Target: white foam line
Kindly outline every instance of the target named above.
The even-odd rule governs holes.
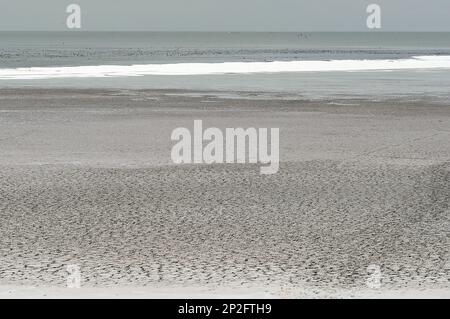
[[[320,61],[286,61],[264,62],[235,62],[213,63],[193,63],[159,64],[129,65],[130,66],[118,65],[82,66],[70,67],[39,67],[8,69],[0,69],[0,80],[27,79],[79,78],[92,78],[125,77],[152,75],[198,75],[231,74],[273,73],[296,72],[315,72],[393,70],[422,69],[450,69],[450,56],[418,56],[407,59],[389,60],[342,60]]]

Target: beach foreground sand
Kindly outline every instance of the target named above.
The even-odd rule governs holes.
[[[153,297],[191,296],[286,297],[353,297],[450,296],[450,258],[449,251],[450,203],[450,101],[431,101],[427,98],[401,98],[371,101],[358,98],[309,101],[253,96],[249,98],[225,97],[176,91],[139,91],[44,89],[2,89],[0,93],[0,297],[37,295],[45,297],[81,295],[106,297],[134,295]],[[172,130],[178,127],[192,128],[194,119],[202,119],[205,127],[280,127],[280,171],[273,175],[260,175],[257,164],[174,165],[170,158]],[[77,293],[66,287],[68,265],[79,265],[83,287]],[[374,288],[374,269],[379,269],[379,280]]]

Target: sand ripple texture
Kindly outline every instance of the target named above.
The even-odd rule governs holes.
[[[448,285],[449,273],[447,266],[449,218],[450,174],[448,164],[416,169],[402,169],[386,166],[360,168],[328,161],[313,161],[304,163],[283,163],[279,176],[258,176],[256,166],[226,165],[176,168],[168,167],[145,169],[94,169],[65,166],[1,168],[1,198],[0,207],[2,222],[0,228],[2,235],[0,269],[1,280],[10,283],[65,284],[67,264],[80,264],[84,285],[150,285],[158,283],[177,284],[269,284],[280,283],[326,285],[349,287],[364,285],[367,278],[367,267],[372,264],[381,266],[384,284],[396,286]]]

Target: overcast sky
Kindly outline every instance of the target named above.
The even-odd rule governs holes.
[[[71,3],[79,4],[82,9],[82,30],[90,31],[97,30],[113,31],[122,30],[174,31],[366,31],[367,5],[373,3],[379,4],[382,9],[382,31],[450,31],[450,0],[274,0],[79,0],[75,1],[57,0],[0,0],[0,30],[66,30],[65,22],[67,17],[66,8]]]

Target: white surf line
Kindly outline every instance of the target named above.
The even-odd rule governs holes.
[[[57,78],[97,78],[120,77],[129,77],[151,75],[200,75],[233,74],[275,73],[298,72],[319,72],[342,71],[366,71],[389,70],[428,69],[450,69],[450,56],[418,56],[407,59],[389,60],[341,60],[319,61],[285,61],[263,62],[234,62],[212,63],[186,63],[164,64],[120,65],[110,65],[63,67],[38,67],[7,69],[0,69],[0,80],[52,79]]]

